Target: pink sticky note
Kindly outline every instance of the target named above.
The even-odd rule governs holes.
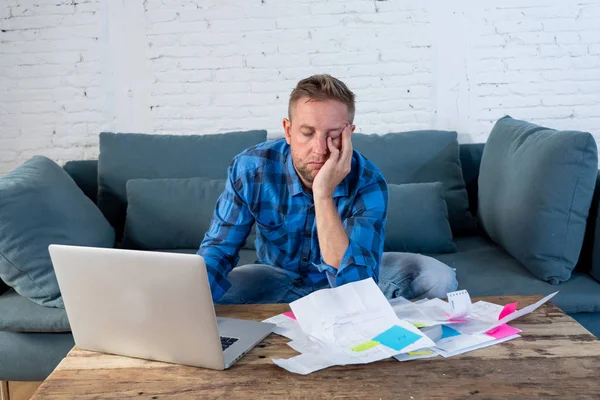
[[[291,311],[287,312],[285,312],[282,314],[292,319],[296,320],[296,318],[293,312]]]
[[[502,325],[486,332],[487,335],[491,336],[496,339],[501,339],[521,332],[522,331],[518,329],[505,324]]]
[[[467,322],[469,321],[466,319],[455,318],[451,318],[450,319],[451,315],[447,313],[446,312],[446,317],[449,317],[448,322],[458,323]]]
[[[468,320],[462,319],[449,319],[448,322],[459,323],[468,322]]]
[[[515,303],[510,303],[505,305],[505,306],[499,315],[498,320],[500,320],[510,314],[516,311],[518,303],[519,302],[513,302]]]

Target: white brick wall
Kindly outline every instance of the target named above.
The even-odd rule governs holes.
[[[35,154],[44,154],[58,161],[97,157],[97,136],[100,131],[167,133],[211,133],[243,129],[266,128],[272,138],[281,135],[281,118],[286,115],[288,95],[298,80],[315,73],[328,72],[344,80],[357,95],[357,131],[372,133],[433,128],[458,130],[462,141],[485,142],[494,121],[505,114],[557,128],[586,130],[600,136],[600,0],[565,0],[557,3],[544,0],[461,0],[456,2],[396,0],[188,0],[2,0],[0,8],[0,176]]]

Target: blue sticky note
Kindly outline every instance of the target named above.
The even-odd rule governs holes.
[[[442,326],[442,334],[441,339],[449,338],[450,337],[462,335],[458,331],[450,327],[443,325]]]
[[[392,327],[373,338],[373,340],[393,349],[399,351],[415,342],[422,337],[408,330],[396,325],[392,326]]]

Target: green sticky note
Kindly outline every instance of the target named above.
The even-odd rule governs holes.
[[[380,344],[379,342],[372,340],[367,342],[366,342],[351,348],[351,350],[357,352],[361,352],[367,350],[376,346]]]
[[[433,352],[429,350],[423,350],[425,351],[420,351],[408,352],[408,355],[413,356],[429,355]]]
[[[420,328],[427,327],[427,325],[426,324],[417,322],[418,323],[413,323],[413,326],[417,327],[415,328]]]

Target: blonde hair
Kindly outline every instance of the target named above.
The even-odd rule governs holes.
[[[292,118],[292,107],[296,105],[301,98],[307,97],[311,100],[315,101],[336,100],[346,104],[348,111],[348,121],[352,124],[355,113],[355,96],[342,81],[328,74],[319,74],[300,80],[291,94],[288,107],[288,117],[291,122]]]

